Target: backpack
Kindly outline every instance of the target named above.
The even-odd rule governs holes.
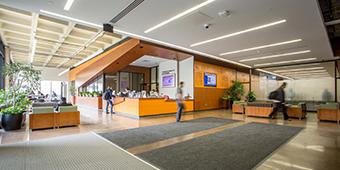
[[[104,94],[104,100],[110,100],[111,98],[110,94],[107,90]]]
[[[269,94],[268,98],[271,99],[277,99],[278,93],[276,90],[274,91],[273,91]]]

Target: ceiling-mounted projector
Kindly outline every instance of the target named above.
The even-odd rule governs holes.
[[[104,23],[106,24],[103,24],[103,31],[106,32],[113,33],[113,25],[108,23]]]

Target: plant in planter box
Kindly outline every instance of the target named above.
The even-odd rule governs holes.
[[[98,92],[97,93],[97,97],[102,97],[102,92],[100,91]]]
[[[32,66],[29,66],[18,63],[11,63],[13,64],[8,64],[4,67],[3,72],[5,76],[9,77],[9,88],[4,91],[1,91],[0,100],[1,109],[0,111],[2,115],[2,127],[6,130],[15,130],[21,128],[22,120],[22,116],[23,114],[31,103],[28,99],[27,96],[29,92],[34,90],[38,90],[40,86],[40,71],[34,70]]]
[[[240,101],[242,96],[243,96],[244,92],[244,87],[242,83],[238,81],[233,81],[232,84],[233,82],[232,86],[224,91],[224,94],[222,98],[224,100],[228,100],[230,102],[230,106],[232,106],[233,102],[236,101]]]
[[[256,99],[255,93],[253,91],[249,91],[251,92],[248,92],[247,97],[246,95],[247,102],[254,102]]]
[[[72,104],[76,104],[76,90],[74,81],[70,83],[69,90],[71,96],[71,100]]]
[[[99,93],[95,91],[94,91],[90,94],[92,94],[92,97],[98,97],[98,95]]]

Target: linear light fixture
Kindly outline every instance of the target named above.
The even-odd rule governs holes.
[[[299,77],[307,77],[320,76],[329,76],[329,74],[324,73],[322,74],[304,74],[293,76],[295,75],[289,75],[294,78]]]
[[[148,33],[167,24],[173,21],[190,13],[198,9],[211,3],[216,0],[208,0],[204,2],[195,6],[180,13],[160,23],[150,28],[145,31],[144,32],[144,33]]]
[[[284,19],[282,20],[277,21],[267,24],[263,24],[265,25],[258,26],[244,30],[225,35],[211,39],[203,41],[196,43],[195,43],[189,46],[193,47],[208,43],[219,40],[231,37],[245,33],[261,29],[265,28],[279,24],[286,22],[286,20]]]
[[[102,25],[100,25],[89,22],[82,20],[67,16],[51,12],[50,11],[40,10],[40,12],[45,14],[61,18],[68,20],[74,21],[79,23],[83,23],[83,24],[92,26],[100,28],[102,28]]]
[[[187,48],[173,44],[162,41],[155,39],[139,35],[129,32],[122,30],[121,30],[114,28],[114,31],[118,33],[128,35],[131,37],[132,37],[147,41],[173,48],[185,51],[191,53],[206,56],[217,60],[226,62],[241,66],[248,68],[251,68],[251,66],[234,61],[226,59],[202,52],[195,50]]]
[[[316,73],[325,73],[328,71],[326,70],[312,70],[310,71],[305,71],[293,72],[285,73],[281,73],[279,74],[288,75],[296,75],[301,74]]]
[[[261,69],[255,69],[258,71],[273,75],[280,77],[282,77],[288,79],[293,80],[293,79],[287,76],[282,75],[271,72]]]
[[[30,63],[33,63],[34,58],[36,50],[37,40],[36,38],[33,38],[32,49],[30,59]]]
[[[289,74],[284,74],[287,76],[297,76],[310,75],[322,75],[327,74],[328,76],[328,72],[321,72],[317,73],[306,73],[292,74],[287,75]]]
[[[291,60],[276,62],[266,63],[256,64],[254,65],[255,67],[262,66],[274,65],[279,64],[294,63],[306,61],[310,61],[318,59],[316,58],[307,58],[305,59]]]
[[[258,57],[247,59],[240,60],[239,62],[247,62],[257,60],[261,60],[265,59],[274,58],[286,56],[301,54],[308,53],[312,51],[310,50],[303,50],[305,51],[300,51],[287,53],[272,55],[260,57]]]
[[[313,70],[324,69],[324,67],[310,67],[308,68],[304,68],[294,69],[280,70],[276,70],[272,72],[280,73],[289,72],[296,71],[300,71]]]
[[[114,31],[118,33],[128,35],[132,37],[138,38],[144,40],[160,44],[178,49],[193,53],[206,56],[222,61],[234,64],[248,68],[251,68],[251,66],[237,62],[230,60],[225,59],[209,54],[198,51],[183,47],[179,46],[169,43],[151,38],[139,35],[122,30],[121,30],[114,28]],[[102,28],[102,26],[100,25],[85,21],[71,17],[66,16],[51,12],[43,10],[40,10],[40,12],[53,16],[65,19],[70,20],[81,23],[89,25],[100,28]]]
[[[329,76],[329,74],[328,73],[324,73],[322,74],[303,74],[292,76],[295,77],[301,77],[312,76],[310,77],[315,76]]]
[[[282,69],[283,70],[290,68],[298,68],[312,66],[317,66],[322,64],[319,63],[314,63],[310,64],[304,64],[298,65],[286,66],[280,67],[266,68],[266,70],[272,70],[270,71]]]
[[[64,7],[64,10],[69,11],[69,10],[71,7],[74,1],[75,0],[67,0],[67,1]]]
[[[70,68],[68,68],[58,74],[58,76],[63,76],[61,75],[66,74],[69,70],[70,72]]]
[[[331,76],[329,75],[314,75],[312,76],[305,76],[293,77],[296,79],[312,79],[323,78],[327,78]]]
[[[220,56],[223,56],[233,54],[244,52],[256,50],[261,49],[272,47],[288,44],[294,43],[302,41],[302,39],[296,39],[294,40],[286,41],[277,43],[269,44],[261,46],[254,47],[245,49],[239,50],[223,53],[220,54]]]
[[[73,67],[76,67],[95,57],[105,51],[102,49],[100,49],[98,50],[94,53],[88,56],[80,61],[73,65]]]

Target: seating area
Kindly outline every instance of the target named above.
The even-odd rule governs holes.
[[[59,106],[59,110],[55,110],[52,106],[43,106],[41,107],[34,107],[33,106],[32,111],[29,115],[29,129],[33,130],[40,129],[53,128],[57,128],[69,126],[76,126],[80,124],[80,113],[77,108],[77,106]]]
[[[273,110],[275,106],[275,103],[271,101],[256,101],[254,102],[234,102],[232,108],[232,112],[235,113],[241,113],[247,115],[245,116],[260,117],[269,117],[270,114]]]

